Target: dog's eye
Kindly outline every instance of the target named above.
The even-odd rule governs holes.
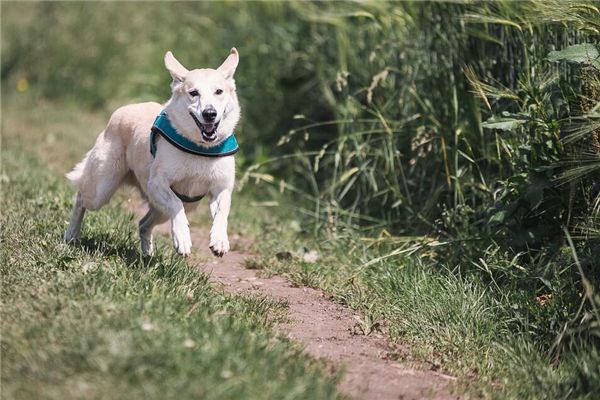
[[[221,95],[223,92],[223,90],[221,89],[217,89],[215,92],[216,95]]]
[[[197,90],[193,90],[189,92],[190,96],[195,97],[199,95],[198,91]]]

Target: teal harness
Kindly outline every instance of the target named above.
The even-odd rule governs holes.
[[[233,134],[217,145],[212,147],[208,147],[200,146],[177,132],[169,120],[164,110],[156,118],[151,129],[150,138],[150,152],[155,158],[157,149],[156,143],[157,135],[161,136],[168,142],[179,150],[195,155],[207,157],[223,157],[235,154],[239,149],[237,141]],[[171,188],[175,195],[184,202],[195,202],[201,200],[206,194],[192,197],[180,194]]]

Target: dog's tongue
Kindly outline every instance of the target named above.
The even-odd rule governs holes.
[[[216,134],[216,128],[217,128],[216,124],[203,124],[202,129],[202,137],[207,141],[211,142],[216,139],[217,135]]]
[[[216,130],[215,124],[210,123],[208,124],[203,124],[203,128],[206,133],[211,134]]]

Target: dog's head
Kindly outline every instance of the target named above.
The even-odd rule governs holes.
[[[164,58],[165,65],[172,77],[172,96],[165,107],[170,120],[179,132],[190,139],[202,145],[210,147],[219,143],[232,134],[240,115],[240,110],[235,87],[234,75],[239,59],[238,51],[233,47],[229,55],[218,69],[200,69],[188,70],[168,51]]]

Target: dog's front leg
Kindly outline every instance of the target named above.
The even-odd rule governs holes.
[[[216,193],[211,193],[210,210],[213,221],[210,233],[209,247],[215,256],[221,257],[229,251],[230,247],[227,234],[228,216],[230,211],[231,199],[231,189],[224,189]]]
[[[171,220],[171,232],[174,246],[179,254],[186,256],[190,254],[191,250],[191,239],[188,220],[182,202],[174,193],[171,189],[168,180],[164,176],[157,174],[151,174],[148,184],[148,189],[147,194],[149,199],[156,208],[164,214],[169,216]]]

